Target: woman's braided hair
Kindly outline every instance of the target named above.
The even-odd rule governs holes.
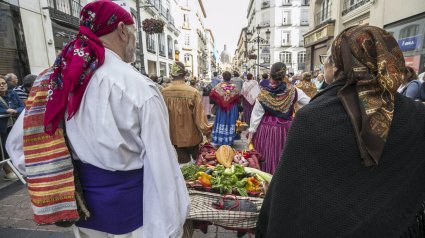
[[[270,75],[271,73],[271,78],[275,81],[283,81],[286,75],[286,66],[285,64],[281,62],[278,62],[272,65]]]

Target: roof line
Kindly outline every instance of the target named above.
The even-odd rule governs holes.
[[[202,0],[198,0],[198,1],[200,5],[205,18],[207,17],[206,14],[205,9],[204,11],[204,7],[202,1]]]
[[[209,31],[213,40],[214,42],[215,40],[211,29],[207,29],[205,30]]]

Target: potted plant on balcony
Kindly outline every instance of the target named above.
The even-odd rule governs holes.
[[[250,59],[257,59],[257,55],[255,54],[249,54],[248,57]]]
[[[164,28],[165,24],[162,20],[157,20],[152,18],[150,19],[145,19],[142,23],[143,27],[143,31],[147,32],[149,34],[153,34],[157,33],[159,34],[164,32]]]

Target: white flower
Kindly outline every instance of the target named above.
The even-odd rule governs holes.
[[[75,49],[74,52],[78,52],[79,50],[80,49]]]
[[[48,95],[51,96],[53,94],[53,90],[49,89],[51,90],[48,90]]]
[[[80,51],[79,53],[78,51],[78,54],[80,57],[84,56],[84,52]]]

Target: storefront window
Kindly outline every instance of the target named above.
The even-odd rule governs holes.
[[[425,14],[421,14],[386,26],[383,28],[392,34],[397,41],[402,51],[405,58],[406,65],[411,67],[419,74],[425,71],[425,36]]]
[[[166,63],[162,62],[160,62],[160,76],[166,76]]]

